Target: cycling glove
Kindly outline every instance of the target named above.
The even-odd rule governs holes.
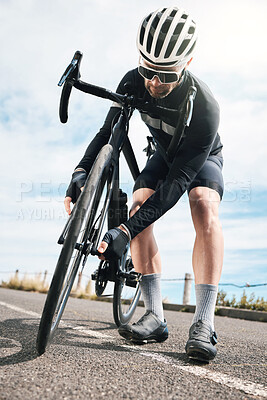
[[[112,228],[114,229],[111,229],[104,235],[103,240],[104,241],[108,244],[108,248],[106,250],[103,254],[105,257],[105,259],[120,259],[122,256],[129,242],[129,239],[126,233],[124,233],[121,229],[117,228]]]
[[[78,170],[80,171],[76,171],[72,174],[72,178],[68,188],[66,192],[66,196],[71,197],[72,201],[72,203],[76,203],[77,200],[81,192],[81,187],[83,187],[85,183],[87,177],[87,173],[84,171]]]

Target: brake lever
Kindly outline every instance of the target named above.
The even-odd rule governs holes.
[[[79,67],[80,69],[80,63],[83,56],[83,55],[80,51],[76,51],[73,58],[71,62],[66,69],[61,78],[58,84],[58,86],[62,86],[66,80],[66,79],[74,77],[74,72],[76,68],[77,70],[75,78],[78,79],[80,78]]]

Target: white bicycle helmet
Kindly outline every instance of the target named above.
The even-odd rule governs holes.
[[[150,63],[159,66],[175,66],[186,63],[192,56],[195,46],[197,38],[197,33],[196,24],[185,10],[174,7],[170,7],[168,8],[161,8],[150,14],[142,20],[138,31],[137,40],[137,46],[141,56]]]

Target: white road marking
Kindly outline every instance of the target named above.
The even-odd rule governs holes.
[[[239,390],[252,395],[267,398],[267,389],[263,385],[243,380],[239,378],[232,377],[226,374],[217,372],[198,366],[187,366],[178,364],[170,357],[150,352],[140,351],[140,347],[128,345],[122,345],[118,344],[116,345],[136,352],[140,355],[151,358],[156,361],[170,365],[173,367],[183,371],[221,384],[233,389]],[[74,327],[61,320],[60,324],[71,329],[99,339],[108,339],[112,341],[118,340],[112,336],[92,330],[88,330],[87,327],[79,326]],[[0,301],[0,305],[1,305],[15,311],[26,314],[33,317],[40,318],[39,314],[13,305],[11,304]]]
[[[170,365],[183,371],[188,372],[199,377],[205,378],[229,387],[235,389],[239,390],[251,395],[260,396],[267,398],[267,391],[264,385],[258,384],[233,377],[223,373],[219,373],[199,366],[187,366],[179,365],[174,362],[172,358],[167,356],[163,356],[159,354],[147,352],[142,352],[138,354],[155,359],[157,361]]]
[[[85,334],[93,337],[103,339],[101,338],[111,339],[115,339],[112,336],[104,334],[103,333],[92,330],[87,329],[87,327],[84,327],[80,326],[76,327],[68,326],[73,330],[75,330]]]
[[[19,312],[32,316],[38,318],[40,318],[40,314],[36,313],[32,311],[29,311],[24,309],[7,303],[0,301],[0,305],[1,305],[8,308],[13,310]]]

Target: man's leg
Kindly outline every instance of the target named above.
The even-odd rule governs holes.
[[[131,326],[127,325],[123,328],[119,328],[119,332],[123,337],[141,340],[142,337],[147,337],[160,341],[166,340],[168,336],[168,331],[166,322],[164,319],[160,284],[161,274],[161,261],[159,251],[153,233],[153,224],[138,235],[131,241],[131,253],[134,266],[136,271],[142,273],[143,277],[140,284],[145,306],[145,315],[135,324]],[[134,215],[142,205],[154,192],[166,178],[169,171],[168,166],[158,151],[152,157],[148,162],[135,182],[133,197],[133,204],[130,212],[130,216]]]
[[[136,271],[141,273],[145,275],[150,274],[157,273],[161,273],[161,261],[160,256],[156,242],[153,232],[153,223],[131,241],[131,250],[133,262]],[[145,201],[154,193],[154,190],[147,188],[143,188],[136,190],[133,194],[133,204],[130,211],[130,217],[134,215]]]
[[[189,196],[190,205],[192,218],[196,233],[196,237],[193,252],[193,268],[195,276],[195,284],[205,284],[218,285],[220,278],[223,264],[224,244],[221,224],[219,218],[220,195],[215,190],[205,187],[196,187],[190,191]]]
[[[131,253],[135,271],[144,274],[140,283],[145,307],[145,314],[136,324],[123,326],[119,328],[120,335],[135,342],[142,342],[148,340],[165,341],[168,337],[168,331],[165,319],[164,321],[162,300],[160,284],[161,272],[161,261],[160,256],[153,232],[153,224],[142,232],[131,241]],[[154,193],[153,189],[145,188],[135,190],[133,197],[133,205],[131,209],[130,217],[139,209],[146,199]]]
[[[193,222],[196,233],[196,237],[194,246],[192,259],[195,278],[196,302],[196,309],[192,323],[198,325],[196,331],[201,328],[203,334],[207,331],[207,334],[214,331],[214,314],[216,302],[218,284],[220,279],[223,262],[224,243],[221,225],[218,213],[220,201],[220,196],[215,190],[205,187],[195,187],[190,191],[189,196],[190,205]],[[216,342],[216,337],[211,339],[212,347]],[[211,357],[212,359],[216,354],[215,348]],[[203,325],[199,324],[198,321],[203,321]],[[201,335],[198,340],[201,342]]]
[[[164,321],[162,301],[160,285],[161,271],[161,260],[157,244],[153,232],[153,223],[131,241],[131,253],[135,271],[142,273],[143,277],[141,283],[141,290],[144,301],[146,311],[152,311],[162,321]],[[147,188],[142,188],[135,191],[133,195],[133,204],[130,212],[130,216],[134,215],[135,213],[147,199],[149,197],[154,193],[154,190]]]

